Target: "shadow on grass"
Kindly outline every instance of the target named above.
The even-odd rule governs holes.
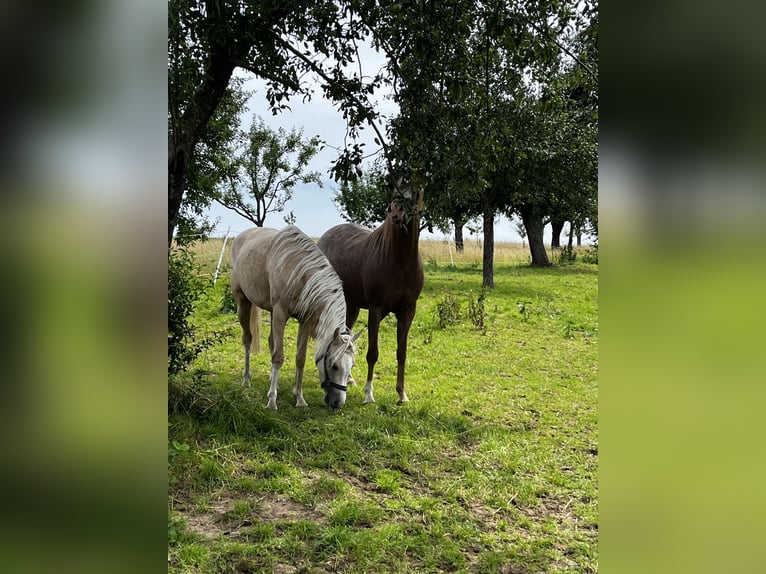
[[[304,388],[309,408],[297,408],[292,405],[292,394],[283,387],[278,399],[279,410],[275,412],[264,408],[267,381],[254,379],[249,390],[236,384],[211,383],[203,379],[170,383],[168,393],[170,440],[203,440],[212,437],[225,441],[248,441],[256,448],[283,457],[290,462],[298,460],[305,466],[358,474],[362,465],[374,468],[398,468],[406,472],[415,461],[428,459],[433,453],[421,451],[423,447],[437,442],[453,450],[468,449],[479,440],[482,430],[469,415],[453,413],[430,401],[422,401],[418,406],[390,404],[383,402],[363,406],[355,395],[337,412],[321,406],[321,390]]]

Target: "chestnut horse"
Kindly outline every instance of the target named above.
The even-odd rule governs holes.
[[[347,381],[354,363],[355,342],[361,332],[354,336],[344,323],[347,313],[341,282],[328,260],[309,237],[296,227],[289,226],[281,230],[257,227],[246,230],[234,239],[231,250],[231,288],[237,303],[238,318],[243,331],[242,340],[245,351],[244,387],[250,384],[250,351],[259,352],[260,308],[271,310],[271,327],[269,342],[272,363],[267,408],[276,410],[278,375],[284,359],[283,345],[284,327],[290,316],[299,320],[296,360],[296,378],[293,391],[297,407],[306,406],[302,391],[302,381],[308,337],[316,338],[315,362],[319,371],[325,403],[334,408],[342,406],[346,399]]]
[[[407,189],[398,199],[396,195],[389,205],[386,220],[374,231],[352,224],[341,224],[330,229],[319,239],[318,246],[325,254],[342,280],[347,307],[346,326],[352,328],[362,307],[368,310],[368,349],[366,357],[368,365],[364,403],[373,403],[373,371],[378,358],[378,335],[380,322],[388,313],[394,313],[397,320],[397,389],[400,404],[408,401],[404,381],[408,333],[416,311],[416,303],[423,286],[424,278],[422,262],[418,250],[420,215],[422,211],[422,192],[415,199]],[[414,212],[403,209],[402,204],[415,206]]]

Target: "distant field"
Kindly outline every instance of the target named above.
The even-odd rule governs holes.
[[[270,358],[264,352],[252,358],[252,388],[241,388],[242,350],[236,316],[220,312],[228,282],[227,273],[199,302],[194,321],[201,333],[214,341],[187,372],[169,380],[168,563],[170,573],[410,573],[417,572],[536,573],[592,573],[598,571],[598,266],[580,263],[543,269],[530,268],[522,245],[496,245],[495,289],[481,295],[481,248],[471,241],[452,267],[446,242],[424,241],[420,244],[427,276],[411,332],[407,369],[407,392],[412,402],[401,406],[396,403],[395,321],[389,316],[380,326],[380,357],[376,371],[375,404],[363,405],[362,384],[350,388],[346,405],[336,413],[324,409],[316,371],[308,360],[303,390],[309,408],[295,409],[291,392],[297,324],[289,321],[276,412],[265,410]],[[214,239],[195,247],[206,274],[213,271],[223,242]],[[355,377],[364,381],[366,333],[359,341]],[[262,348],[267,349],[268,319],[264,316]],[[367,326],[364,310],[357,325]]]
[[[460,253],[456,252],[453,241],[448,244],[446,240],[420,240],[420,247],[421,257],[424,263],[451,264],[481,265],[483,244],[472,239],[464,242],[464,251]],[[495,264],[515,263],[520,264],[527,263],[529,259],[529,248],[519,243],[501,243],[495,243],[494,252]],[[194,249],[199,261],[206,271],[214,272],[224,240],[219,237],[195,244]],[[228,239],[221,268],[228,266],[231,238]],[[588,247],[576,247],[574,252],[584,252]],[[554,255],[549,251],[549,258],[553,259]]]

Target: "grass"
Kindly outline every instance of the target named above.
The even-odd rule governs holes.
[[[407,370],[408,405],[396,405],[395,321],[390,316],[381,325],[374,405],[362,405],[362,386],[351,387],[346,405],[337,412],[325,410],[315,372],[308,368],[304,392],[309,408],[295,409],[291,393],[297,323],[288,323],[285,364],[280,375],[278,412],[265,410],[269,363],[266,353],[252,357],[252,388],[241,388],[242,352],[235,315],[219,313],[225,278],[199,304],[195,319],[203,332],[216,337],[217,343],[198,358],[192,369],[169,382],[169,476],[169,572],[596,572],[598,567],[597,412],[597,266],[578,264],[542,269],[526,267],[522,249],[496,250],[495,288],[481,299],[482,328],[475,324],[481,282],[480,251],[451,264],[445,243],[423,242],[426,281],[410,336]],[[198,254],[207,271],[215,268],[221,243],[216,246]],[[360,339],[355,378],[364,380],[366,336]],[[367,326],[364,310],[357,325]],[[440,321],[449,307],[451,321]]]

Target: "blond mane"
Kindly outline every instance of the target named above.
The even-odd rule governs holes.
[[[327,259],[312,240],[295,226],[288,226],[277,234],[274,239],[274,249],[282,254],[274,262],[274,268],[282,270],[293,268],[286,280],[286,296],[295,302],[294,312],[300,322],[307,320],[318,312],[316,332],[315,360],[319,360],[327,351],[333,340],[336,328],[343,334],[345,326],[346,307],[341,280]],[[345,347],[337,352],[345,352]]]

